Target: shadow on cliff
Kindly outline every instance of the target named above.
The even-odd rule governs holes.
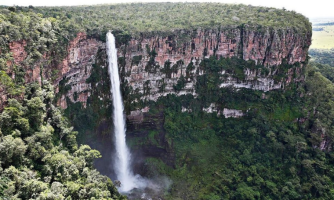
[[[148,158],[154,158],[162,160],[172,167],[173,163],[173,156],[168,156],[169,153],[166,149],[147,143],[143,145],[134,144],[130,145],[132,165],[131,164],[134,174],[141,175],[144,187],[140,189],[133,189],[130,193],[126,194],[129,199],[163,199],[164,194],[169,188],[171,184],[171,180],[167,177],[156,173],[154,169],[147,165],[146,160]],[[113,124],[112,120],[103,120],[100,124],[95,134],[87,133],[85,138],[80,142],[90,145],[92,149],[96,149],[101,153],[102,157],[94,160],[94,167],[102,174],[110,177],[113,182],[118,179],[114,171],[114,163],[115,151],[113,130],[110,124]],[[127,137],[128,143],[132,143],[140,138],[146,140],[149,130],[154,127],[146,127],[145,123],[141,124],[145,127],[132,126],[131,122],[127,124]],[[164,143],[165,133],[161,132],[159,135],[159,139]]]
[[[113,155],[115,151],[113,140],[112,131],[110,126],[113,122],[110,120],[105,120],[100,123],[100,124],[95,134],[94,133],[90,133],[83,139],[82,143],[88,144],[92,149],[96,149],[97,150],[101,153],[102,157],[94,160],[94,167],[102,174],[107,176],[111,178],[111,180],[117,180],[115,172],[114,174],[113,163]]]

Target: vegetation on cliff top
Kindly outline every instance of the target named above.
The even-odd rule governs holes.
[[[45,66],[55,65],[63,59],[67,54],[67,48],[65,48],[70,40],[74,38],[78,30],[71,32],[72,28],[69,24],[64,24],[61,20],[50,17],[43,17],[42,14],[29,11],[24,11],[16,10],[15,12],[2,8],[0,11],[0,70],[15,72],[19,71],[23,72],[23,78],[24,74],[23,68],[28,69],[33,69],[36,65]],[[15,63],[13,54],[10,50],[10,46],[11,42],[17,42],[21,42],[22,48],[28,55],[24,56],[24,52],[15,52],[18,53],[22,53],[22,62],[18,63]]]
[[[303,36],[311,32],[310,22],[303,16],[296,13],[277,9],[239,5],[229,5],[213,3],[157,3],[143,4],[137,3],[94,6],[41,8],[13,7],[0,9],[0,86],[10,94],[22,100],[9,99],[8,105],[0,115],[0,194],[8,198],[41,198],[39,199],[70,197],[74,199],[105,198],[121,198],[108,178],[100,175],[92,169],[92,160],[100,155],[86,146],[77,147],[75,140],[76,133],[70,128],[58,109],[51,105],[53,96],[52,90],[46,82],[41,88],[36,84],[26,86],[26,94],[22,96],[25,76],[23,66],[32,68],[41,61],[47,66],[53,66],[67,54],[66,44],[80,31],[87,32],[89,36],[104,38],[107,30],[111,29],[120,36],[122,44],[132,36],[155,33],[168,34],[177,29],[217,29],[229,27],[242,27],[246,25],[259,31],[270,29],[291,29]],[[222,198],[247,199],[289,199],[325,197],[332,198],[333,178],[329,165],[332,161],[332,153],[326,153],[312,147],[321,142],[321,130],[325,127],[329,132],[325,138],[332,142],[331,120],[322,120],[334,118],[326,111],[331,110],[332,102],[326,99],[333,99],[326,90],[333,91],[332,87],[316,71],[311,71],[309,79],[313,84],[298,85],[290,90],[267,93],[267,98],[262,99],[262,93],[245,89],[238,91],[228,88],[218,88],[216,73],[217,61],[212,58],[204,63],[207,68],[214,66],[208,75],[199,76],[196,88],[200,98],[168,96],[160,99],[155,106],[151,101],[152,112],[161,108],[165,115],[163,131],[167,131],[167,140],[175,141],[176,169],[171,169],[162,164],[158,166],[153,163],[149,166],[156,171],[171,176],[174,182],[169,194],[171,199],[218,199]],[[203,113],[202,108],[208,106],[213,101],[220,102],[220,110],[227,106],[245,110],[252,108],[244,119],[225,119],[214,114]],[[25,48],[28,55],[20,65],[15,65],[7,43],[26,39],[27,44]],[[100,109],[102,104],[92,97],[92,104],[86,103],[90,112],[75,114],[67,112],[73,123],[81,123],[86,114],[90,115],[93,110],[90,106]],[[313,113],[314,104],[311,100],[317,101],[318,112],[304,123],[294,123],[294,119],[306,113]],[[181,113],[182,106],[192,107],[193,113]],[[3,71],[16,71],[14,81]],[[305,95],[315,93],[309,101],[297,95]],[[102,88],[95,87],[93,92],[100,93]],[[109,110],[96,114],[110,115]],[[175,86],[175,91],[182,87],[181,83]],[[92,76],[87,82],[96,83]],[[237,73],[238,77],[243,78],[243,73]],[[97,75],[106,74],[103,70]],[[82,108],[79,103],[75,108]],[[235,69],[239,68],[231,65]]]
[[[16,13],[29,12],[41,13],[45,17],[51,17],[71,26],[70,31],[80,30],[92,34],[99,34],[111,29],[127,32],[131,35],[139,35],[140,33],[161,32],[170,32],[174,30],[181,29],[193,30],[198,28],[209,29],[215,29],[223,27],[235,27],[246,24],[255,28],[262,27],[268,27],[276,29],[292,29],[302,33],[311,32],[311,26],[307,18],[293,11],[287,11],[284,9],[280,9],[232,4],[210,3],[132,3],[130,4],[117,4],[89,6],[61,7],[38,7],[34,8],[20,7],[16,7]]]
[[[186,29],[192,31],[199,28],[216,30],[226,28],[246,27],[260,31],[264,31],[268,29],[291,29],[303,37],[308,37],[311,32],[311,26],[307,18],[293,11],[287,11],[279,9],[230,4],[210,3],[134,3],[130,4],[121,4],[90,6],[64,7],[10,7],[0,6],[0,70],[14,71],[15,70],[22,71],[22,67],[29,68],[33,68],[38,65],[41,66],[56,66],[67,54],[67,49],[62,47],[67,45],[80,32],[85,32],[91,37],[95,37],[105,41],[105,34],[108,30],[112,30],[116,36],[118,44],[124,44],[132,37],[136,37],[144,35],[162,35],[166,36],[177,30],[182,30]],[[13,56],[8,45],[10,42],[26,40],[24,47],[27,55],[18,67],[13,61]],[[50,71],[47,77],[57,76],[58,71]]]
[[[207,28],[234,27],[244,24],[267,27],[278,28],[287,28],[296,29],[300,31],[311,30],[310,24],[305,17],[292,11],[288,11],[272,8],[248,6],[244,5],[212,3],[132,3],[130,4],[119,4],[95,6],[69,7],[38,8],[38,10],[48,16],[61,17],[65,14],[72,21],[87,30],[92,29],[105,29],[122,30],[127,31],[132,34],[150,32],[169,32],[176,29],[186,29]]]

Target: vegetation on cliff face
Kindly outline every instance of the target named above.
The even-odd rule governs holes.
[[[106,120],[111,120],[112,106],[112,100],[110,97],[110,82],[107,65],[105,57],[106,56],[105,51],[98,51],[95,65],[94,63],[91,75],[86,81],[86,82],[91,84],[92,88],[91,90],[92,94],[87,98],[86,107],[84,109],[81,102],[74,103],[69,99],[67,97],[66,101],[68,106],[64,113],[66,117],[70,120],[74,127],[79,133],[78,135],[79,143],[84,143],[85,137],[88,137],[92,135],[100,124],[102,122]],[[104,129],[106,133],[104,134],[109,134],[112,127],[112,121]],[[60,85],[60,89],[67,87],[64,85]],[[62,91],[61,95],[66,94],[66,91]],[[107,67],[100,67],[105,66]]]
[[[57,67],[68,54],[66,46],[80,32],[86,32],[88,36],[97,38],[105,41],[105,33],[111,29],[116,37],[118,45],[125,44],[133,37],[141,37],[147,35],[163,35],[167,36],[177,30],[183,30],[187,29],[190,33],[198,28],[215,30],[238,27],[241,29],[246,26],[257,31],[262,31],[270,29],[290,29],[303,37],[308,37],[311,30],[311,25],[305,17],[294,12],[270,8],[212,3],[151,3],[139,4],[121,4],[94,6],[70,7],[10,7],[0,6],[0,71],[11,72],[7,75],[15,75],[15,84],[24,84],[23,79],[32,76],[30,70],[40,66],[40,73],[54,81],[61,73]],[[8,45],[21,45],[20,51],[21,55],[13,55],[16,50]],[[183,40],[191,39],[191,35],[184,35]]]
[[[157,102],[149,101],[140,101],[136,93],[131,94],[126,92],[127,84],[123,83],[124,101],[135,98],[139,100],[135,106],[127,104],[125,109],[149,106],[150,112],[145,114],[145,118],[150,119],[149,123],[144,120],[143,126],[138,124],[128,130],[129,142],[134,150],[139,151],[147,147],[165,150],[170,153],[169,159],[164,152],[164,158],[157,156],[147,157],[145,161],[145,169],[140,172],[149,178],[165,175],[171,178],[173,182],[170,189],[165,192],[165,199],[201,199],[205,200],[226,199],[332,199],[334,188],[331,166],[334,161],[333,147],[334,89],[333,84],[319,73],[319,64],[311,63],[300,75],[306,79],[300,82],[294,81],[283,90],[264,92],[247,89],[236,89],[231,87],[219,88],[220,80],[218,75],[221,70],[237,70],[241,65],[250,68],[260,68],[266,73],[264,66],[257,66],[252,62],[235,58],[229,59],[211,57],[202,61],[201,66],[205,73],[196,77],[198,81],[195,89],[198,96],[188,95],[169,95],[160,98]],[[84,118],[98,111],[99,105],[104,106],[104,102],[92,97],[92,104],[88,104],[86,110],[79,106],[68,108],[78,116]],[[225,108],[242,110],[246,116],[239,118],[225,118],[222,114],[216,115]],[[100,76],[93,75],[89,81],[93,83],[104,81],[108,78],[107,73],[97,67],[94,72]],[[206,108],[212,103],[216,104],[217,112],[209,113],[204,112],[202,108]],[[295,66],[284,64],[280,68],[282,74]],[[81,129],[80,120],[74,120],[75,125]],[[111,115],[110,111],[103,114]],[[294,73],[295,78],[299,75]]]
[[[149,105],[149,116],[163,115],[159,118],[154,118],[145,129],[137,130],[131,142],[133,148],[141,149],[145,144],[168,150],[172,156],[168,165],[156,157],[147,158],[144,172],[147,176],[168,175],[174,182],[165,195],[167,199],[309,199],[334,199],[334,176],[330,167],[334,162],[333,146],[334,86],[318,72],[319,68],[308,67],[305,82],[293,82],[283,90],[263,93],[249,89],[220,88],[221,78],[218,74],[223,70],[229,71],[239,80],[244,80],[244,68],[261,69],[261,73],[268,73],[267,68],[236,58],[228,59],[204,58],[201,66],[206,74],[190,74],[191,64],[187,74],[173,87],[176,92],[181,90],[188,78],[197,78],[195,89],[198,96],[187,95],[162,97],[156,102],[140,101],[141,93],[132,90],[123,78],[122,87],[126,112]],[[63,199],[122,199],[108,178],[100,175],[92,166],[93,159],[99,157],[99,153],[85,145],[78,147],[76,143],[76,134],[58,109],[53,106],[53,90],[48,83],[25,85],[25,69],[37,65],[53,67],[67,55],[66,45],[81,31],[88,33],[88,37],[94,37],[104,41],[106,31],[113,29],[118,45],[126,43],[132,37],[151,35],[167,35],[178,29],[194,30],[200,28],[205,29],[242,28],[246,26],[260,32],[269,29],[290,29],[304,38],[312,30],[307,19],[299,14],[277,9],[239,5],[196,3],[150,3],[94,6],[41,8],[11,7],[1,7],[0,15],[0,91],[5,91],[9,96],[8,105],[0,115],[0,197],[11,199]],[[82,104],[68,102],[68,109],[64,112],[70,119],[76,130],[80,130],[82,135],[95,132],[101,121],[110,119],[111,114],[107,70],[99,54],[91,75],[87,82],[92,84],[92,94],[87,101],[87,108],[83,108]],[[237,119],[225,118],[222,114],[202,112],[214,102],[219,112],[226,108],[242,110],[246,116]],[[7,43],[25,40],[27,56],[17,65]],[[286,76],[287,70],[298,66],[282,64],[279,76]],[[165,74],[170,74],[171,66],[165,65]],[[154,72],[156,66],[152,64],[146,71]],[[60,85],[59,92],[67,91]],[[148,86],[144,93],[151,93]],[[182,108],[187,108],[187,112],[182,112]],[[155,51],[150,52],[153,59]],[[161,91],[165,90],[162,82]],[[138,57],[134,62],[143,59]],[[15,71],[15,79],[11,76]],[[56,70],[53,75],[59,75]]]
[[[125,197],[121,196],[109,178],[102,175],[92,167],[93,160],[100,157],[100,153],[86,145],[78,146],[76,140],[77,131],[73,131],[73,128],[68,125],[67,119],[63,117],[61,111],[52,104],[54,96],[53,88],[46,80],[41,87],[39,84],[33,83],[26,86],[24,96],[21,100],[9,99],[8,104],[0,115],[0,198],[3,199],[116,199],[125,199]]]
[[[191,95],[176,96],[168,95],[148,104],[152,115],[158,112],[164,112],[164,129],[157,128],[142,130],[142,137],[148,137],[139,141],[142,143],[133,144],[133,148],[161,142],[159,138],[149,137],[152,131],[159,133],[166,132],[166,138],[173,147],[176,158],[174,167],[169,166],[155,158],[147,159],[148,174],[154,176],[158,174],[167,174],[174,182],[166,198],[171,199],[242,199],[333,199],[334,183],[334,176],[331,169],[334,161],[332,152],[334,137],[333,133],[334,89],[333,84],[325,78],[310,64],[305,73],[307,81],[291,83],[285,90],[271,91],[265,93],[248,89],[221,88],[216,90],[215,95],[218,99],[213,98],[210,94],[207,99],[200,98],[202,93],[196,98]],[[211,103],[218,103],[218,111],[225,107],[233,109],[241,109],[245,111],[245,116],[240,118],[225,118],[216,112],[208,113],[203,112],[202,108]],[[188,108],[187,112],[182,112],[182,107]],[[210,81],[202,84],[211,84]]]
[[[67,48],[59,48],[66,46],[69,40],[73,39],[78,30],[74,30],[70,26],[70,25],[58,19],[50,17],[49,18],[45,17],[41,14],[30,11],[17,10],[14,12],[1,7],[0,12],[0,70],[5,70],[9,67],[10,69],[16,67],[15,65],[13,56],[10,52],[9,43],[17,41],[21,42],[24,40],[26,43],[24,49],[27,53],[26,57],[21,60],[23,66],[28,66],[32,68],[47,56],[49,56],[50,60],[46,60],[44,64],[46,65],[55,64],[50,61],[60,61],[67,53]],[[8,61],[12,62],[9,65]],[[73,30],[73,32],[69,31]]]

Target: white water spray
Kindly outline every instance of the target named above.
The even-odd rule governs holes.
[[[145,181],[138,175],[134,175],[130,167],[131,154],[126,144],[126,134],[125,120],[123,112],[124,109],[120,89],[120,83],[118,70],[117,57],[117,50],[115,46],[115,38],[109,31],[107,34],[107,43],[106,41],[109,65],[108,69],[111,82],[111,90],[113,101],[113,106],[114,110],[113,113],[113,117],[115,137],[116,156],[115,165],[115,170],[118,179],[121,183],[121,187],[119,188],[119,192],[126,193],[130,191],[135,188],[140,188],[145,187]]]

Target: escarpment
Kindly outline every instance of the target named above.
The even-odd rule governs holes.
[[[167,36],[151,36],[138,38],[134,37],[118,47],[119,66],[126,83],[144,99],[156,101],[159,97],[172,93],[180,95],[189,93],[195,95],[196,77],[205,74],[205,69],[200,67],[202,60],[212,57],[221,58],[230,58],[234,57],[253,62],[255,66],[263,66],[268,73],[263,73],[264,69],[246,68],[242,69],[244,75],[242,79],[234,77],[235,71],[221,70],[222,80],[219,87],[233,86],[239,88],[248,88],[265,91],[282,88],[291,81],[298,80],[298,78],[291,79],[294,73],[300,74],[301,69],[306,62],[308,48],[311,41],[311,33],[299,34],[290,29],[282,30],[277,30],[270,28],[258,29],[245,25],[240,27],[215,29],[178,30]],[[67,108],[66,97],[73,102],[82,102],[85,107],[87,99],[91,94],[91,84],[86,82],[90,75],[99,48],[105,55],[105,46],[103,42],[95,38],[88,38],[86,33],[80,32],[69,44],[67,48],[68,55],[56,66],[44,65],[42,72],[41,65],[35,65],[33,69],[29,69],[25,77],[25,82],[41,81],[41,77],[48,78],[53,78],[56,92],[59,92],[59,83],[65,84],[67,89],[60,94],[57,104],[63,108]],[[10,43],[10,49],[13,54],[15,64],[20,65],[27,55],[24,49],[25,41]],[[299,66],[286,71],[278,70],[282,63]],[[181,76],[185,83],[181,90],[174,90]],[[278,75],[284,75],[284,78],[274,78]],[[48,55],[44,55],[46,61]]]
[[[134,90],[138,89],[143,94],[145,99],[155,100],[159,97],[171,93],[185,94],[186,93],[191,93],[195,94],[194,87],[196,83],[196,76],[204,74],[206,69],[200,69],[200,64],[203,59],[213,56],[217,58],[228,58],[235,57],[249,61],[253,61],[256,65],[263,66],[270,71],[265,75],[261,75],[261,71],[247,68],[242,69],[245,76],[243,79],[235,79],[232,74],[223,70],[219,73],[225,74],[225,80],[222,81],[221,87],[232,85],[239,87],[252,88],[258,90],[268,91],[273,89],[282,88],[291,81],[291,77],[274,81],[274,76],[280,73],[285,73],[278,70],[279,66],[285,63],[291,65],[298,64],[301,68],[306,62],[308,48],[311,42],[311,33],[307,33],[302,36],[289,29],[287,30],[275,30],[267,28],[259,31],[253,29],[255,27],[242,26],[242,27],[219,30],[206,30],[198,29],[191,31],[182,30],[180,31],[175,31],[173,35],[166,37],[157,36],[148,38],[132,39],[125,45],[121,46],[118,54],[121,61],[120,64],[125,72],[125,78],[130,85]],[[186,86],[181,91],[175,92],[173,88],[177,83],[181,76],[185,77]],[[292,69],[298,72],[301,69]],[[149,95],[146,94],[149,87]],[[161,88],[163,84],[163,91]]]
[[[333,129],[333,83],[322,76],[317,64],[308,61],[308,51],[311,41],[311,25],[305,17],[292,11],[242,5],[179,3],[146,4],[142,3],[76,7],[0,9],[0,139],[0,143],[4,144],[5,138],[15,142],[20,137],[28,149],[21,153],[37,157],[34,163],[22,161],[29,168],[34,167],[39,182],[58,183],[62,178],[65,192],[77,187],[78,198],[87,199],[88,188],[96,189],[94,185],[80,186],[73,177],[79,178],[86,185],[86,179],[95,178],[85,174],[85,167],[77,165],[83,173],[71,172],[71,176],[59,177],[57,170],[69,169],[78,160],[68,160],[69,167],[55,167],[52,175],[47,168],[40,173],[40,163],[47,162],[55,163],[51,156],[67,145],[64,137],[74,142],[76,136],[78,144],[87,144],[101,152],[102,156],[94,161],[94,165],[99,172],[115,180],[115,173],[111,163],[115,162],[114,128],[112,117],[113,111],[106,45],[106,34],[109,30],[115,36],[122,95],[126,120],[126,140],[134,158],[132,165],[134,173],[151,180],[163,181],[166,185],[154,199],[297,199],[321,198],[331,199],[334,177],[329,170],[333,161],[332,151],[334,144]],[[34,147],[52,140],[55,147],[48,152]],[[91,162],[94,156],[83,148],[78,154],[87,154]],[[70,158],[63,150],[59,155],[59,159]],[[60,129],[67,120],[73,126]],[[9,186],[7,179],[15,181],[13,175],[3,179]],[[5,165],[3,174],[12,167]],[[7,154],[4,147],[2,157]],[[39,159],[42,154],[46,159]]]
[[[122,81],[122,91],[129,123],[136,129],[132,124],[141,124],[151,107],[144,102],[155,101],[170,94],[180,95],[203,96],[204,91],[211,93],[218,92],[217,88],[246,88],[265,92],[277,89],[283,89],[291,83],[303,81],[304,77],[302,72],[307,60],[307,54],[311,41],[311,32],[310,25],[305,18],[294,13],[287,13],[299,19],[287,24],[283,19],[279,20],[272,18],[273,13],[268,16],[273,24],[267,25],[260,21],[256,23],[244,23],[246,18],[239,21],[232,17],[233,24],[225,22],[226,18],[220,22],[216,21],[211,24],[192,22],[192,26],[185,25],[184,28],[171,28],[170,24],[163,25],[155,30],[143,30],[136,23],[134,31],[115,30],[119,69]],[[15,67],[21,69],[25,83],[37,81],[41,84],[43,80],[51,80],[55,88],[57,105],[64,109],[76,104],[75,108],[92,110],[97,113],[98,105],[102,105],[105,110],[97,121],[107,119],[106,112],[110,111],[110,97],[105,45],[104,41],[106,30],[95,32],[90,30],[78,29],[71,38],[65,33],[58,38],[49,30],[58,28],[51,23],[43,23],[44,29],[39,31],[47,36],[44,37],[51,40],[44,44],[44,51],[31,53],[28,49],[34,49],[36,44],[29,38],[8,42],[8,50],[13,57],[7,61],[7,72],[14,81],[20,75]],[[213,112],[226,117],[242,117],[246,111],[229,107],[225,107],[216,99],[211,97],[201,106],[201,110],[208,113]],[[8,97],[6,90],[0,88],[2,108]],[[181,107],[183,112],[193,112],[189,106],[185,105]],[[109,30],[115,28],[109,24],[101,24],[105,29]],[[252,12],[259,13],[252,7],[244,7]],[[65,46],[60,47],[56,46],[57,40]],[[273,10],[259,9],[263,12],[274,12]],[[56,48],[61,48],[61,56]],[[115,12],[112,9],[104,12]],[[29,61],[34,58],[34,62]]]
[[[105,34],[108,30],[114,30],[117,42],[120,69],[124,83],[131,89],[130,94],[143,99],[156,101],[159,97],[172,93],[179,95],[186,94],[197,95],[195,88],[197,77],[207,73],[205,67],[200,67],[203,60],[213,57],[218,58],[236,58],[251,62],[253,67],[244,67],[237,70],[221,68],[220,72],[220,87],[230,86],[250,88],[265,91],[282,88],[292,80],[290,74],[301,71],[297,69],[282,70],[281,64],[302,67],[307,58],[307,53],[311,40],[311,26],[307,19],[298,13],[269,8],[240,5],[210,4],[171,4],[167,3],[159,4],[142,4],[140,6],[136,4],[77,8],[50,8],[38,9],[39,15],[23,8],[22,12],[29,17],[30,23],[35,25],[32,32],[20,34],[19,29],[15,29],[12,35],[4,29],[4,35],[10,35],[6,40],[8,44],[8,50],[2,49],[2,54],[11,53],[10,57],[6,60],[8,72],[14,79],[16,73],[13,65],[23,68],[25,83],[47,79],[52,81],[58,94],[58,104],[63,108],[67,107],[67,98],[72,102],[81,102],[85,106],[92,89],[92,81],[88,80],[92,74],[93,65],[97,63],[104,64],[96,67],[106,66],[104,42]],[[15,24],[8,11],[3,11],[4,16],[8,16],[8,22]],[[141,11],[149,8],[151,15],[142,15]],[[165,10],[175,14],[167,17],[161,13]],[[124,17],[123,8],[130,12],[132,16]],[[23,15],[17,15],[16,21],[24,21]],[[26,30],[30,28],[21,23],[21,30]],[[96,61],[98,51],[102,60]],[[87,20],[78,17],[88,14]],[[294,76],[294,81],[302,77]],[[6,98],[2,91],[2,100]],[[65,9],[68,14],[63,17]],[[100,83],[96,82],[94,87]]]
[[[90,96],[91,92],[90,93],[91,85],[86,81],[91,75],[92,66],[95,62],[95,59],[98,49],[104,47],[103,43],[93,38],[87,38],[87,35],[84,33],[78,33],[77,37],[71,42],[68,48],[68,55],[57,68],[60,72],[60,74],[54,83],[58,92],[59,90],[59,84],[61,80],[66,80],[66,84],[70,89],[66,90],[66,94],[62,94],[61,98],[57,100],[59,101],[56,103],[65,109],[67,107],[66,100],[66,96],[73,102],[82,102],[84,107],[86,106],[87,98]]]
[[[29,83],[37,81],[41,84],[41,80],[44,79],[51,80],[55,87],[55,92],[59,93],[59,84],[63,84],[66,80],[66,94],[62,94],[58,100],[58,105],[65,109],[67,107],[66,103],[66,95],[73,102],[81,102],[86,106],[87,99],[90,95],[90,84],[85,81],[90,77],[92,66],[95,62],[96,55],[99,48],[104,48],[104,43],[94,38],[88,38],[86,33],[79,32],[75,38],[69,42],[68,47],[62,47],[67,49],[67,54],[65,58],[55,64],[52,64],[53,57],[50,52],[44,54],[42,58],[32,66],[27,66],[24,62],[27,58],[28,55],[25,49],[27,44],[25,40],[9,43],[9,49],[13,56],[13,61],[8,61],[8,73],[11,74],[12,78],[15,78],[15,70],[10,70],[11,66],[16,65],[21,67],[25,70],[24,81],[25,83]],[[78,93],[78,97],[74,98],[74,93]],[[8,97],[3,96],[3,100]],[[65,84],[61,86],[65,86]]]

